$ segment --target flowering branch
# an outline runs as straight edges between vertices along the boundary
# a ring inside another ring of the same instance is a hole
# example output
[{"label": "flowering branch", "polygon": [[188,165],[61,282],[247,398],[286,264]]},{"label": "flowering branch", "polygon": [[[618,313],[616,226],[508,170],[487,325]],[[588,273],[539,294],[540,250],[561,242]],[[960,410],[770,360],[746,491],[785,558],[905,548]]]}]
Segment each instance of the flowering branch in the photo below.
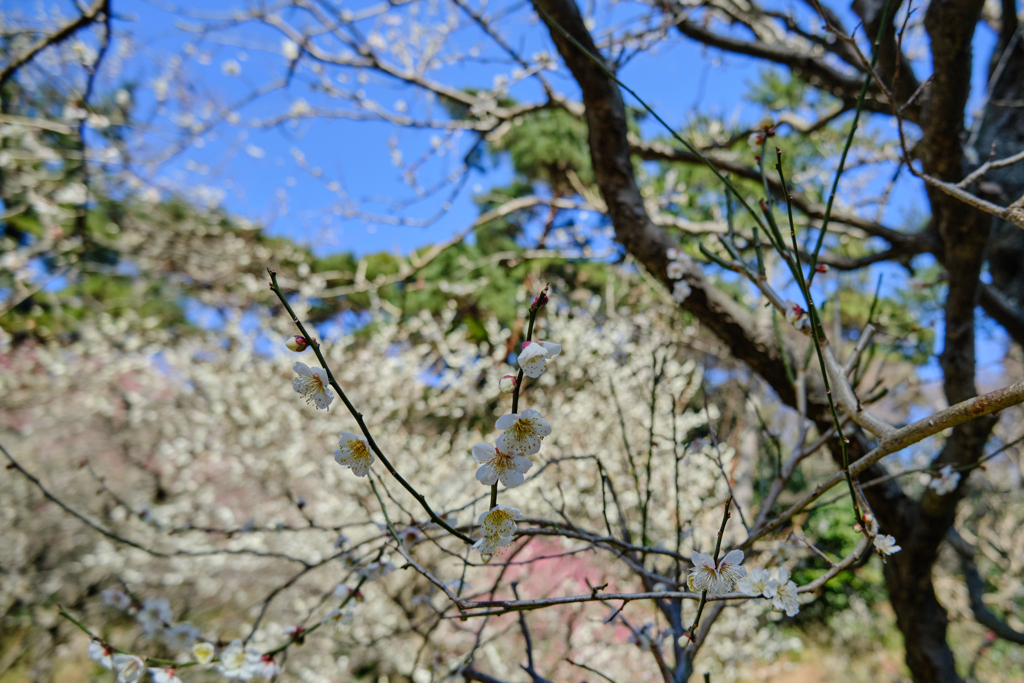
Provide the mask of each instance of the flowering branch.
[{"label": "flowering branch", "polygon": [[429,516],[432,521],[466,543],[473,543],[471,538],[451,526],[430,507],[424,495],[420,493],[400,475],[375,442],[361,414],[351,402],[334,377],[321,352],[319,343],[306,331],[305,327],[296,315],[277,283],[276,272],[268,267],[271,282],[270,287],[287,311],[296,326],[314,352],[322,368],[326,372],[331,386],[338,393],[346,407],[357,423],[370,448],[391,474],[419,503]]}]

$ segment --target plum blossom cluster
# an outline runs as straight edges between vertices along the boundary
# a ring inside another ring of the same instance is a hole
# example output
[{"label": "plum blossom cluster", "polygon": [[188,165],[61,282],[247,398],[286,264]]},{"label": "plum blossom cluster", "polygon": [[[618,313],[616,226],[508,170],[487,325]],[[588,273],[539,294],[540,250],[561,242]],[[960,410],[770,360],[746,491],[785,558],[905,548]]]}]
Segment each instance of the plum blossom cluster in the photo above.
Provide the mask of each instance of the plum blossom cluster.
[{"label": "plum blossom cluster", "polygon": [[777,612],[782,612],[791,617],[796,615],[799,611],[799,606],[797,586],[790,578],[789,571],[783,567],[778,570],[776,578],[772,579],[768,570],[759,568],[750,570],[747,575],[737,582],[737,590],[751,597],[763,597],[771,601],[773,610]]},{"label": "plum blossom cluster", "polygon": [[671,248],[666,252],[669,259],[667,267],[667,274],[668,278],[675,281],[673,285],[672,296],[677,303],[681,303],[687,299],[691,293],[691,288],[687,281],[683,279],[687,270],[692,266],[692,261],[686,253],[677,248]]},{"label": "plum blossom cluster", "polygon": [[[473,545],[485,559],[501,548],[511,544],[517,527],[516,522],[524,518],[517,508],[497,503],[497,484],[499,480],[506,489],[516,487],[525,481],[525,474],[534,465],[529,457],[540,451],[543,439],[551,434],[552,427],[537,410],[528,409],[503,415],[495,423],[495,428],[502,431],[493,444],[479,443],[472,447],[472,456],[479,465],[475,477],[481,484],[492,487],[491,508],[480,515],[478,522],[484,535]],[[563,348],[557,343],[526,340],[517,359],[520,370],[519,379],[507,374],[499,383],[499,389],[504,393],[514,393],[513,406],[518,405],[521,377],[538,378],[545,371],[548,361],[558,356]],[[537,312],[547,301],[547,288],[537,296],[531,307],[530,330]]]},{"label": "plum blossom cluster", "polygon": [[687,584],[690,589],[697,592],[707,592],[708,597],[719,597],[731,591],[739,580],[746,576],[747,570],[741,566],[744,558],[744,553],[737,549],[729,552],[716,564],[714,558],[707,553],[694,551],[691,556],[693,566],[687,579]]},{"label": "plum blossom cluster", "polygon": [[[135,604],[127,594],[118,589],[109,589],[101,592],[104,603],[116,609],[134,614],[143,632],[150,640],[161,642],[170,650],[178,655],[175,661],[183,663],[191,657],[194,661],[190,665],[206,666],[216,664],[215,670],[227,679],[248,680],[258,676],[271,679],[282,671],[272,655],[266,654],[236,639],[218,653],[216,645],[200,640],[200,629],[188,622],[171,623],[174,615],[166,598],[147,598],[142,605]],[[117,683],[139,683],[149,674],[154,683],[179,683],[178,666],[157,659],[160,666],[150,666],[145,658],[121,651],[95,637],[87,648],[89,657],[105,668],[114,671]]]},{"label": "plum blossom cluster", "polygon": [[944,496],[954,491],[958,486],[961,476],[959,472],[955,472],[951,465],[947,465],[941,468],[937,477],[932,477],[928,485],[929,488],[934,490],[939,496]]}]

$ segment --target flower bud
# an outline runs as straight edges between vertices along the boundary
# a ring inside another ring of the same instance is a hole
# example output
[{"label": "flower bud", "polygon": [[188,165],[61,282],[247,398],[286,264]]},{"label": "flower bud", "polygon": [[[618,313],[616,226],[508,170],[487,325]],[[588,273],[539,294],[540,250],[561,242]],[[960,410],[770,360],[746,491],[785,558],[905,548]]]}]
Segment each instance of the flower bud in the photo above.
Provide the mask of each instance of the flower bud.
[{"label": "flower bud", "polygon": [[818,273],[825,273],[829,272],[829,266],[826,264],[820,264],[815,267],[815,271]]},{"label": "flower bud", "polygon": [[502,393],[512,393],[515,389],[517,384],[516,377],[512,375],[504,375],[499,381],[499,388]]},{"label": "flower bud", "polygon": [[298,335],[289,338],[286,342],[286,347],[293,352],[303,352],[307,347],[309,345],[304,337],[300,335]]},{"label": "flower bud", "polygon": [[535,297],[531,306],[531,310],[535,311],[541,308],[548,302],[548,298],[547,294],[549,287],[546,285],[542,292]]}]

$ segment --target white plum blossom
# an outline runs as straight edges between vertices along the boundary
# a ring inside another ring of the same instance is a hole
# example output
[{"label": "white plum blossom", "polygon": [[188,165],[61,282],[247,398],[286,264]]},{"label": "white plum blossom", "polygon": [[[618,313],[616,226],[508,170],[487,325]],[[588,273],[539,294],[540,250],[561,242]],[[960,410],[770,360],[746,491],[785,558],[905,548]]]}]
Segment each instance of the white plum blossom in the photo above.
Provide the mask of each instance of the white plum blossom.
[{"label": "white plum blossom", "polygon": [[352,594],[353,590],[351,587],[344,583],[340,583],[334,590],[334,596],[343,600],[347,598]]},{"label": "white plum blossom", "polygon": [[343,611],[337,608],[328,613],[328,619],[340,626],[349,625],[354,622],[354,610],[348,609]]},{"label": "white plum blossom", "polygon": [[113,657],[113,667],[117,674],[116,679],[117,683],[138,683],[146,672],[147,668],[143,659],[137,656],[124,654],[115,654]]},{"label": "white plum blossom", "polygon": [[290,39],[283,39],[281,45],[281,54],[289,61],[297,59],[300,53],[299,45]]},{"label": "white plum blossom", "polygon": [[112,668],[113,664],[112,660],[113,650],[98,640],[92,640],[89,646],[88,651],[89,657],[103,666],[108,669]]},{"label": "white plum blossom", "polygon": [[672,298],[678,303],[682,303],[689,297],[692,292],[690,285],[684,280],[678,280],[673,287]]},{"label": "white plum blossom", "polygon": [[412,525],[407,525],[398,531],[398,537],[403,546],[408,550],[423,540],[424,537],[422,532],[418,526]]},{"label": "white plum blossom", "polygon": [[748,571],[746,575],[737,582],[737,590],[752,597],[767,596],[766,590],[770,581],[770,574],[766,569],[756,568]]},{"label": "white plum blossom", "polygon": [[176,674],[176,669],[172,668],[168,668],[164,669],[160,668],[150,668],[149,671],[154,683],[181,683],[181,679]]},{"label": "white plum blossom", "polygon": [[260,653],[254,649],[245,647],[240,639],[235,639],[228,647],[223,650],[220,656],[220,662],[217,668],[220,673],[227,678],[250,680],[255,674],[253,666],[260,658]]},{"label": "white plum blossom", "polygon": [[206,642],[199,642],[194,645],[192,649],[193,654],[196,660],[200,664],[207,664],[211,662],[215,656],[216,650],[213,644]]},{"label": "white plum blossom", "polygon": [[806,311],[798,304],[789,299],[784,302],[786,320],[798,328],[801,329],[807,325]]},{"label": "white plum blossom", "polygon": [[504,375],[499,381],[499,388],[502,393],[511,393],[515,390],[517,382],[515,376],[511,375]]},{"label": "white plum blossom", "polygon": [[525,479],[524,475],[532,466],[532,462],[524,456],[506,454],[485,443],[479,443],[472,447],[473,458],[481,464],[476,473],[476,479],[488,487],[499,481],[507,488],[512,488],[522,483]]},{"label": "white plum blossom", "polygon": [[142,608],[136,616],[137,620],[148,637],[153,638],[156,634],[164,629],[169,623],[173,616],[168,599],[163,598],[148,598],[144,603]]},{"label": "white plum blossom", "polygon": [[540,377],[546,368],[547,361],[559,355],[562,349],[561,345],[550,342],[524,342],[523,347],[517,358],[517,362],[525,375],[534,379]]},{"label": "white plum blossom", "polygon": [[367,475],[370,467],[375,461],[375,457],[366,439],[360,435],[343,430],[339,435],[340,447],[334,451],[335,460],[340,464],[351,469],[356,476],[362,477]]},{"label": "white plum blossom", "polygon": [[873,540],[873,543],[876,549],[882,554],[887,556],[895,553],[901,550],[901,546],[896,544],[896,539],[890,535],[876,535]]},{"label": "white plum blossom", "polygon": [[716,567],[711,555],[694,551],[691,556],[693,566],[688,577],[687,582],[690,589],[697,592],[707,591],[709,597],[716,597],[729,592],[737,581],[746,575],[746,569],[740,566],[744,558],[742,550],[735,549],[725,555]]},{"label": "white plum blossom", "polygon": [[292,367],[297,376],[293,380],[293,386],[296,392],[303,396],[307,403],[313,402],[317,409],[327,409],[334,398],[334,394],[330,388],[327,373],[322,367],[311,367],[301,362],[296,362]]},{"label": "white plum blossom", "polygon": [[785,568],[779,568],[778,573],[778,578],[769,582],[764,592],[765,597],[771,598],[774,611],[782,612],[791,617],[796,615],[799,611],[799,604],[796,584],[789,579],[789,571]]},{"label": "white plum blossom", "polygon": [[123,611],[128,609],[131,605],[131,599],[122,591],[118,589],[108,589],[101,592],[103,602],[107,605]]},{"label": "white plum blossom", "polygon": [[939,477],[933,477],[929,483],[928,487],[935,490],[938,495],[942,496],[952,492],[956,489],[959,483],[961,476],[960,472],[954,472],[952,465],[947,465],[940,469]]},{"label": "white plum blossom", "polygon": [[281,668],[275,661],[271,655],[263,655],[252,663],[251,667],[254,674],[269,679],[273,678],[281,673]]},{"label": "white plum blossom", "polygon": [[667,268],[667,275],[670,279],[677,280],[682,278],[685,273],[685,266],[683,262],[679,261],[669,261]]},{"label": "white plum blossom", "polygon": [[241,67],[237,60],[230,59],[223,62],[221,66],[222,73],[228,76],[238,76],[241,72]]},{"label": "white plum blossom", "polygon": [[192,624],[187,622],[183,622],[174,625],[167,629],[164,634],[165,641],[170,649],[177,650],[184,650],[190,648],[200,636],[200,629]]},{"label": "white plum blossom", "polygon": [[368,580],[373,580],[385,577],[396,570],[396,566],[389,561],[375,561],[370,563],[358,573]]},{"label": "white plum blossom", "polygon": [[492,509],[480,515],[478,522],[482,528],[484,536],[475,543],[473,548],[479,550],[482,555],[490,555],[500,548],[510,545],[514,539],[514,534],[517,529],[516,522],[524,519],[522,513],[517,509],[507,505],[499,504]]},{"label": "white plum blossom", "polygon": [[529,455],[539,452],[543,438],[551,434],[551,427],[538,411],[531,409],[527,409],[518,414],[507,414],[499,417],[495,424],[495,428],[504,432],[496,441],[495,448],[504,453],[515,455]]}]

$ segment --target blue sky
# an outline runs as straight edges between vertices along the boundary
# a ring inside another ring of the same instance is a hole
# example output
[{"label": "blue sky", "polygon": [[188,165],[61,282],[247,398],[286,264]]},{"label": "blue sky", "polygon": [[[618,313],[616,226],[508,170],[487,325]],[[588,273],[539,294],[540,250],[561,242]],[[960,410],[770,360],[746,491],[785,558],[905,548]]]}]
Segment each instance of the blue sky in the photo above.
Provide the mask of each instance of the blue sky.
[{"label": "blue sky", "polygon": [[[313,108],[335,107],[334,101],[309,88],[315,80],[308,69],[298,69],[287,88],[272,93],[239,110],[242,126],[220,125],[159,167],[158,175],[178,187],[208,186],[226,209],[269,226],[270,231],[310,243],[319,254],[342,250],[362,253],[383,250],[404,252],[442,240],[466,227],[477,214],[471,195],[508,181],[511,170],[501,165],[485,174],[473,171],[455,196],[450,187],[418,201],[391,160],[393,137],[407,162],[430,150],[435,131],[400,130],[388,123],[306,119],[263,131],[245,124],[282,114],[302,98]],[[116,31],[129,35],[139,49],[109,88],[130,80],[138,83],[137,116],[152,126],[151,151],[164,149],[175,137],[167,119],[186,125],[188,112],[172,109],[157,115],[152,88],[175,58],[183,58],[185,76],[197,102],[234,103],[256,87],[286,73],[287,62],[281,55],[282,34],[269,27],[247,24],[241,29],[200,35],[187,29],[200,23],[187,15],[226,16],[241,3],[188,1],[171,4],[161,1],[119,0]],[[697,112],[748,122],[757,121],[763,113],[741,98],[749,83],[757,80],[762,65],[751,59],[704,48],[674,33],[655,50],[639,54],[622,69],[619,76],[673,125],[682,125]],[[464,14],[450,41],[459,50],[483,45],[480,60],[464,59],[441,68],[434,78],[457,87],[489,87],[496,72],[508,72],[510,66],[493,62],[504,56]],[[357,86],[355,71],[348,69],[345,87],[360,88],[387,108],[403,100],[412,115],[430,106],[416,89],[376,74]],[[542,49],[554,52],[545,30],[520,5],[499,23],[505,34],[525,56]],[[896,226],[923,207],[919,182],[905,174],[885,217]],[[401,214],[426,226],[398,226],[345,213],[353,201],[384,216],[394,213],[378,198],[404,198],[413,202]],[[475,137],[469,133],[453,143],[453,149],[424,168],[422,184],[427,187],[452,171]],[[621,4],[596,16],[600,25],[618,23],[643,11],[640,5]],[[541,92],[532,79],[511,91],[521,101],[540,99]],[[576,98],[576,85],[563,70],[550,76],[555,87]],[[992,31],[982,28],[976,38],[977,55],[987,56],[993,41]],[[868,120],[861,127],[868,135],[893,136],[893,130]],[[980,99],[986,60],[977,58],[974,100]],[[36,3],[16,1],[7,5],[9,11],[20,8],[30,15],[39,7]],[[858,23],[844,5],[831,3],[851,28]],[[357,0],[343,5],[355,12],[375,4],[370,0]],[[643,123],[645,134],[663,134],[653,119]],[[230,61],[241,69],[237,76],[225,75],[223,66]],[[926,75],[928,64],[919,64],[919,74]],[[373,28],[373,20],[359,24],[366,30]],[[490,14],[505,6],[489,6]]]}]

